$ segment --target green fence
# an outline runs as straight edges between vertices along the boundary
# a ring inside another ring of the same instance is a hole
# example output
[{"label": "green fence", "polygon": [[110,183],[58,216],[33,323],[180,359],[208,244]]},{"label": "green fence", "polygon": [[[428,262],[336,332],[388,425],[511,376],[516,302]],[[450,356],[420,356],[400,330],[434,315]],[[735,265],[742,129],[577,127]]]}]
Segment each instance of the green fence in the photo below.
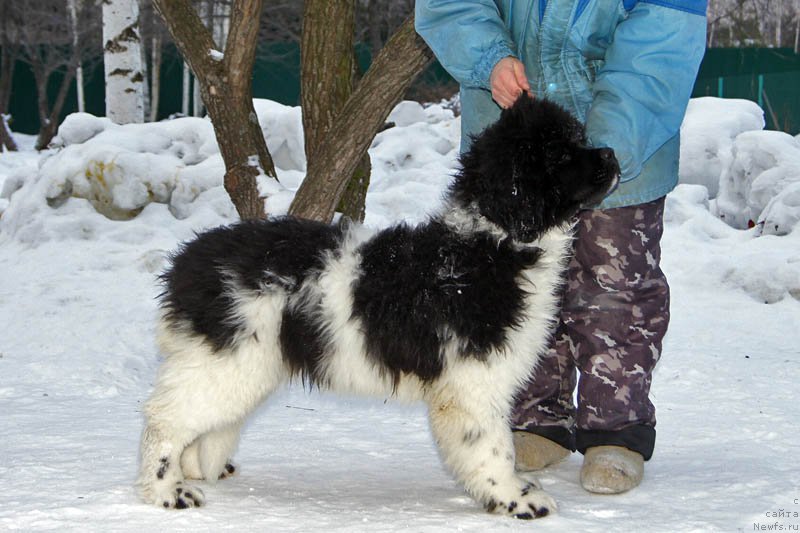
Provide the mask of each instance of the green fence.
[{"label": "green fence", "polygon": [[[254,96],[261,98],[266,98],[290,105],[297,105],[299,101],[299,53],[296,46],[278,45],[272,50],[275,60],[258,62],[254,69]],[[33,134],[38,132],[40,122],[38,117],[36,88],[33,76],[28,66],[18,62],[14,75],[9,111],[12,117],[12,130],[19,132]],[[158,119],[162,119],[181,111],[182,105],[183,62],[174,47],[167,47],[163,55],[159,101]],[[105,98],[103,65],[101,63],[92,68],[84,69],[84,87],[86,112],[101,116],[105,115]],[[68,95],[62,117],[77,110],[76,90],[74,84]],[[50,102],[54,101],[61,79],[57,74],[52,76],[48,91]]]},{"label": "green fence", "polygon": [[719,48],[708,50],[702,64],[692,96],[713,96],[727,98],[741,98],[757,102],[764,111],[768,129],[785,131],[792,134],[800,133],[800,55],[794,53],[792,49],[776,49],[750,48],[738,49]]},{"label": "green fence", "polygon": [[[792,134],[800,133],[800,56],[789,49],[749,49],[709,49],[703,61],[692,96],[711,96],[748,99],[758,103],[764,110],[768,129],[782,130]],[[254,73],[254,96],[261,98],[267,98],[289,105],[297,105],[299,101],[299,54],[296,45],[279,45],[272,45],[269,51],[273,57],[279,54],[280,60],[258,61]],[[35,85],[28,66],[17,64],[10,106],[14,132],[37,133],[39,126],[37,113]],[[174,49],[167,49],[161,70],[162,82],[158,117],[163,118],[181,111],[182,75],[182,62]],[[85,90],[87,112],[97,115],[104,115],[104,86],[102,64],[86,73]],[[428,82],[445,83],[450,79],[440,66],[434,65],[425,75]],[[77,107],[74,86],[68,98],[64,114],[74,112]],[[359,59],[364,68],[369,62],[368,54],[362,50]],[[54,100],[58,80],[54,80],[49,92]]]}]

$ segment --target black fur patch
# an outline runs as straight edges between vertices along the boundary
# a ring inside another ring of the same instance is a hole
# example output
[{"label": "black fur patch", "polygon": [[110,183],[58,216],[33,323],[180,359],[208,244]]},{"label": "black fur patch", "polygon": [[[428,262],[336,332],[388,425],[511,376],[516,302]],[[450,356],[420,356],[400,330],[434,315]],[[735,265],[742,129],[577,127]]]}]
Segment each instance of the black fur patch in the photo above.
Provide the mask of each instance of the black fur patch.
[{"label": "black fur patch", "polygon": [[308,316],[301,312],[287,308],[283,313],[279,339],[284,360],[289,366],[293,374],[301,374],[303,381],[313,384],[320,382],[320,376],[318,370],[320,362],[324,354],[325,344],[322,333],[318,324]]},{"label": "black fur patch", "polygon": [[233,226],[221,227],[202,234],[184,246],[172,260],[172,266],[162,277],[165,289],[161,297],[161,305],[167,312],[167,318],[173,321],[188,322],[195,333],[205,336],[216,350],[229,346],[241,325],[230,315],[235,303],[225,284],[228,277],[243,289],[257,292],[273,288],[293,292],[311,271],[321,265],[323,252],[336,247],[342,232],[336,227],[314,222],[284,218],[270,221],[243,222]]},{"label": "black fur patch", "polygon": [[476,444],[483,436],[482,432],[479,430],[470,430],[465,433],[462,440],[463,443],[468,446],[472,446]]},{"label": "black fur patch", "polygon": [[521,271],[532,266],[539,258],[538,250],[517,251],[507,239],[499,243],[487,233],[479,233],[466,237],[460,236],[440,222],[434,221],[414,228],[402,225],[385,230],[362,246],[362,272],[354,288],[354,315],[364,322],[369,355],[399,378],[400,373],[411,373],[423,380],[432,380],[439,376],[443,368],[442,346],[455,335],[463,342],[461,356],[484,358],[489,350],[500,347],[506,339],[507,329],[520,325],[524,294],[517,281]]},{"label": "black fur patch", "polygon": [[163,479],[170,465],[169,461],[167,457],[162,457],[160,460],[160,465],[156,475],[158,479]]},{"label": "black fur patch", "polygon": [[545,507],[544,507],[537,509],[531,504],[529,504],[529,508],[533,511],[535,516],[538,518],[544,517],[549,515],[549,509]]}]

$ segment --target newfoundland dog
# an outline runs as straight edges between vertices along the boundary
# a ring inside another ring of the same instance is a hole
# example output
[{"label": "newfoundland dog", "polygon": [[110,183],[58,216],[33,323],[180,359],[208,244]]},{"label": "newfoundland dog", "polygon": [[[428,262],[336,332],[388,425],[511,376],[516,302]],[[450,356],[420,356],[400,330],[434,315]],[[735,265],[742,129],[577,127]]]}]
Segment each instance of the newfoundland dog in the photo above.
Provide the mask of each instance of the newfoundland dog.
[{"label": "newfoundland dog", "polygon": [[280,386],[295,377],[322,388],[427,402],[431,429],[443,459],[468,492],[489,511],[525,519],[543,516],[556,509],[554,501],[535,484],[517,475],[508,418],[515,392],[529,377],[548,341],[557,311],[559,287],[570,249],[572,220],[578,210],[601,200],[618,182],[619,168],[612,150],[587,147],[582,126],[567,112],[550,101],[523,97],[472,142],[449,189],[441,212],[418,226],[398,225],[375,232],[354,225],[341,227],[288,218],[241,223],[208,231],[182,247],[163,276],[158,342],[164,358],[152,395],[145,405],[146,426],[141,441],[140,493],[146,501],[169,509],[202,506],[204,494],[185,479],[216,481],[235,472],[229,461],[246,417]]}]

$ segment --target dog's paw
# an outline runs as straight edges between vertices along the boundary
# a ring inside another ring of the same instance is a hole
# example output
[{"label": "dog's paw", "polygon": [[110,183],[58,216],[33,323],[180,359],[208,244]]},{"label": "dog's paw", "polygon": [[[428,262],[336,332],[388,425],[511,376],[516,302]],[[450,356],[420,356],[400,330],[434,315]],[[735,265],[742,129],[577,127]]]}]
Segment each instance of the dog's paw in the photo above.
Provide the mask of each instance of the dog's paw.
[{"label": "dog's paw", "polygon": [[506,515],[526,520],[544,517],[557,511],[557,506],[554,500],[536,484],[524,481],[520,487],[496,490],[486,504],[486,508],[490,513]]},{"label": "dog's paw", "polygon": [[221,480],[229,478],[235,476],[238,471],[235,465],[231,463],[226,463],[222,471],[219,475],[218,479]]},{"label": "dog's paw", "polygon": [[178,509],[183,509],[203,506],[205,502],[205,498],[203,492],[199,489],[179,482],[171,491],[166,491],[156,498],[156,504],[165,508]]}]

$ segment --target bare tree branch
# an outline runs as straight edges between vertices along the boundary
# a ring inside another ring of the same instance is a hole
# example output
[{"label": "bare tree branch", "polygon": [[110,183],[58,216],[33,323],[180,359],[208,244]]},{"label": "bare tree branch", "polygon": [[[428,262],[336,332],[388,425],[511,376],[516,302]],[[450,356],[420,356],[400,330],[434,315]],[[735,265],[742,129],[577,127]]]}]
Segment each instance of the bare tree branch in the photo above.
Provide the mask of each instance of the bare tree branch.
[{"label": "bare tree branch", "polygon": [[429,64],[434,56],[414,30],[413,16],[410,16],[376,57],[369,69],[334,120],[330,131],[309,162],[306,177],[290,207],[290,214],[300,217],[328,222],[332,220],[336,206],[361,158],[391,110],[417,75]]},{"label": "bare tree branch", "polygon": [[256,180],[259,170],[253,163],[254,155],[266,175],[277,179],[273,162],[268,150],[253,106],[251,83],[255,43],[260,10],[262,6],[261,0],[236,0],[233,5],[233,15],[225,53],[222,60],[211,51],[218,50],[210,31],[204,24],[188,0],[154,0],[154,4],[162,16],[179,49],[200,83],[202,97],[209,114],[226,168],[224,185],[242,219],[262,218],[264,214],[263,202],[259,196]]}]

